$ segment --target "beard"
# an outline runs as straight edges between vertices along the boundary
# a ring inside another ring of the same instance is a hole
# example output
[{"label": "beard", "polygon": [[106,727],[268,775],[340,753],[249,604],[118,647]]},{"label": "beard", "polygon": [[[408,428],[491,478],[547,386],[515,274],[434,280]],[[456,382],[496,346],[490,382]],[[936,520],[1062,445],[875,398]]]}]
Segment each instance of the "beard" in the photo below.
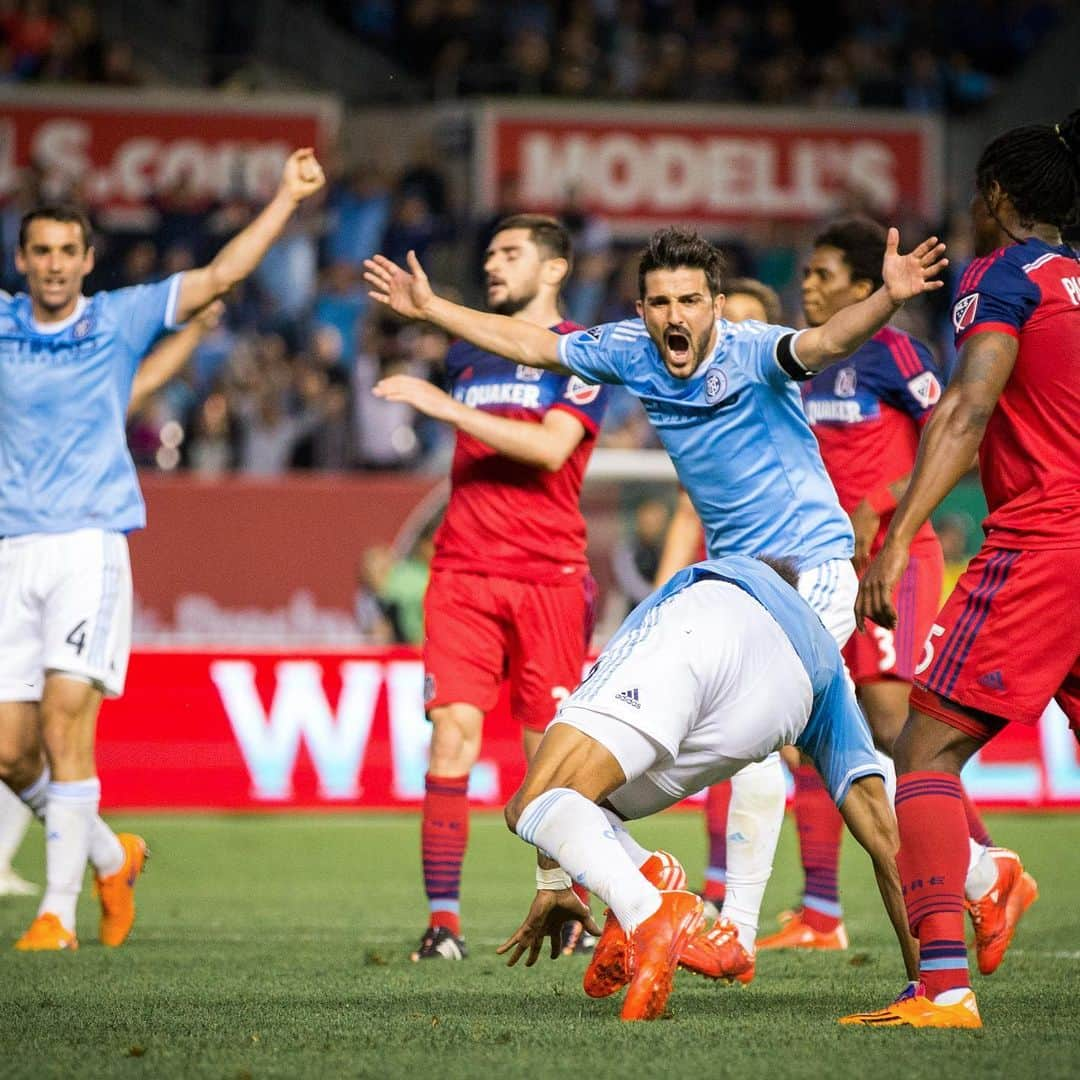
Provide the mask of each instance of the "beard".
[{"label": "beard", "polygon": [[489,310],[493,313],[506,316],[512,316],[526,307],[532,300],[534,296],[514,296],[508,294],[502,301],[493,304],[489,302]]}]

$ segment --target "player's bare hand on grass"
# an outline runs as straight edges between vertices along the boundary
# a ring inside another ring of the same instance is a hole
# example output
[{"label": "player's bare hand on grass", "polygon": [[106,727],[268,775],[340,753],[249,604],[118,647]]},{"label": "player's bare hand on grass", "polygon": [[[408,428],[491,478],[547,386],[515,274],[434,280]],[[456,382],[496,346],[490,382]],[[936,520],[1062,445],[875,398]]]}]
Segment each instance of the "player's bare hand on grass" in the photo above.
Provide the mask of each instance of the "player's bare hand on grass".
[{"label": "player's bare hand on grass", "polygon": [[855,538],[855,547],[852,561],[856,572],[861,574],[869,564],[871,547],[880,525],[880,515],[873,509],[868,500],[862,499],[849,514]]},{"label": "player's bare hand on grass", "polygon": [[944,283],[939,276],[949,263],[944,256],[946,245],[935,236],[926,239],[907,255],[899,254],[899,231],[895,228],[888,228],[886,251],[882,266],[882,274],[885,287],[894,303],[900,303],[926,292],[942,288]]},{"label": "player's bare hand on grass", "polygon": [[314,194],[325,186],[325,174],[312,149],[302,148],[293,152],[287,160],[284,167],[279,188],[298,203]]},{"label": "player's bare hand on grass", "polygon": [[514,966],[525,952],[529,953],[525,966],[533,966],[539,957],[545,938],[551,938],[550,957],[555,960],[561,953],[561,929],[566,922],[581,921],[589,933],[599,937],[601,929],[594,920],[589,910],[571,889],[559,890],[538,890],[525,920],[515,933],[496,949],[498,956],[513,950],[507,962],[508,966]]},{"label": "player's bare hand on grass", "polygon": [[410,375],[394,375],[383,379],[371,390],[375,396],[390,401],[408,404],[418,411],[437,420],[448,421],[452,420],[454,409],[457,404],[452,396],[425,380]]},{"label": "player's bare hand on grass", "polygon": [[869,619],[887,629],[895,629],[897,622],[897,614],[893,601],[894,592],[908,564],[909,554],[907,547],[886,544],[870,564],[860,583],[855,605],[856,622],[860,631],[865,631],[865,621]]},{"label": "player's bare hand on grass", "polygon": [[372,299],[389,307],[397,314],[407,319],[424,319],[426,307],[435,296],[429,281],[414,251],[410,250],[407,255],[407,271],[379,253],[364,261],[364,278],[370,287],[369,295]]}]

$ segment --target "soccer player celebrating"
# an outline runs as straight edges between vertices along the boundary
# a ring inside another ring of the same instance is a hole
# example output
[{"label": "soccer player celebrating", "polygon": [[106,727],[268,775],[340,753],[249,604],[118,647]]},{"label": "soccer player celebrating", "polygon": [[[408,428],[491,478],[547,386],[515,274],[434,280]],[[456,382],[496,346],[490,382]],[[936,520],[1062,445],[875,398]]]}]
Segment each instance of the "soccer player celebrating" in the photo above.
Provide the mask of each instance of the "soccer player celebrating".
[{"label": "soccer player celebrating", "polygon": [[[773,552],[800,560],[799,589],[840,644],[854,629],[853,602],[858,583],[850,562],[854,540],[849,522],[839,505],[805,415],[796,385],[827,365],[848,356],[881,328],[907,299],[941,286],[944,245],[931,237],[905,256],[898,253],[899,232],[890,229],[882,271],[884,285],[864,300],[841,310],[820,326],[799,331],[752,322],[734,324],[723,319],[722,258],[715,248],[690,231],[671,227],[655,234],[639,261],[639,318],[563,335],[494,314],[474,311],[435,296],[415,255],[410,252],[408,272],[381,255],[364,262],[372,297],[408,318],[425,319],[510,361],[600,383],[623,384],[641,399],[706,529],[708,554]],[[728,932],[738,935],[741,975],[751,971],[759,911],[782,822],[785,784],[775,755],[766,766],[754,764],[738,776],[744,787],[755,786],[738,855],[729,849],[729,877],[724,912]]]},{"label": "soccer player celebrating", "polygon": [[[374,393],[388,400],[402,401],[457,428],[448,508],[436,536],[431,579],[425,599],[425,704],[433,729],[421,830],[424,881],[431,921],[411,959],[464,958],[459,905],[461,869],[468,837],[468,777],[479,755],[484,715],[495,705],[504,676],[509,677],[512,717],[522,725],[524,752],[530,758],[558,704],[580,681],[591,630],[594,589],[586,558],[586,526],[579,507],[581,486],[606,405],[606,391],[568,373],[543,372],[523,365],[512,371],[500,357],[464,341],[453,344],[445,362],[452,387],[449,394],[423,380],[399,374],[379,382]],[[571,269],[571,242],[567,230],[553,218],[523,214],[504,219],[495,228],[484,262],[489,307],[518,332],[565,334],[577,329],[559,314],[559,292]]]},{"label": "soccer player celebrating", "polygon": [[625,1020],[650,1020],[662,1016],[677,964],[712,977],[724,974],[721,953],[726,943],[699,932],[704,903],[693,894],[680,890],[672,867],[637,845],[622,822],[651,815],[765,757],[779,744],[797,744],[815,761],[854,835],[872,856],[879,886],[911,971],[918,963],[913,941],[907,933],[895,859],[897,833],[877,758],[834,640],[795,589],[798,576],[793,564],[735,556],[695,564],[679,573],[632,612],[579,688],[562,704],[531,763],[525,782],[506,807],[507,825],[538,850],[537,893],[525,922],[499,949],[512,963],[528,951],[527,965],[535,962],[546,934],[555,940],[561,919],[583,917],[570,882],[583,882],[609,904],[610,912],[583,983],[589,996],[604,997],[629,984],[621,1013]]},{"label": "soccer player celebrating", "polygon": [[[804,406],[841,504],[851,518],[855,535],[855,565],[861,570],[882,545],[891,514],[910,477],[921,432],[942,392],[932,357],[924,345],[898,329],[886,325],[844,363],[802,385]],[[901,615],[895,630],[869,623],[850,638],[843,652],[878,749],[890,759],[896,737],[907,718],[910,685],[940,603],[943,571],[941,547],[928,520],[914,535],[906,568],[893,601]],[[838,896],[837,877],[842,823],[815,769],[804,763],[794,770],[795,791],[794,808],[806,885],[801,908],[777,933],[760,941],[759,948],[843,949],[848,944]],[[865,298],[881,285],[880,269],[886,232],[871,221],[853,219],[834,223],[816,238],[803,276],[802,299],[807,325],[821,325],[835,312]],[[965,794],[965,807],[972,832],[972,871],[992,872],[991,843],[977,811]]]},{"label": "soccer player celebrating", "polygon": [[978,966],[985,975],[998,968],[1019,919],[1038,893],[1014,855],[999,857],[996,875],[974,894],[965,880],[967,833],[959,774],[964,763],[1011,721],[1035,725],[1052,697],[1080,731],[1080,267],[1076,252],[1062,242],[1061,228],[1075,222],[1080,208],[1080,110],[1059,124],[1015,127],[992,141],[978,159],[972,213],[978,257],[960,280],[952,314],[959,350],[957,371],[924,431],[911,482],[894,513],[883,546],[860,583],[857,616],[891,629],[897,620],[894,592],[903,575],[912,541],[928,516],[967,469],[977,449],[988,506],[984,543],[936,619],[929,641],[929,663],[916,675],[911,715],[896,743],[899,866],[911,929],[921,944],[920,977],[887,1010],[845,1018],[845,1022],[923,1027],[980,1027],[981,1020],[969,976],[963,924],[965,903],[974,917]]},{"label": "soccer player celebrating", "polygon": [[175,275],[162,283],[82,296],[82,285],[95,260],[85,215],[71,208],[43,207],[26,214],[21,224],[15,265],[27,278],[28,294],[0,298],[0,458],[5,464],[0,489],[0,762],[3,780],[46,822],[46,886],[38,914],[16,947],[28,951],[77,949],[75,913],[87,860],[94,866],[102,909],[100,939],[113,947],[125,941],[134,919],[134,886],[147,855],[143,840],[131,834],[115,835],[98,815],[100,788],[93,755],[96,720],[102,698],[123,691],[131,632],[131,581],[125,533],[145,524],[145,511],[125,439],[124,420],[137,364],[163,331],[189,319],[250,274],[303,200],[324,186],[323,172],[310,149],[290,156],[274,200],[205,267]]}]

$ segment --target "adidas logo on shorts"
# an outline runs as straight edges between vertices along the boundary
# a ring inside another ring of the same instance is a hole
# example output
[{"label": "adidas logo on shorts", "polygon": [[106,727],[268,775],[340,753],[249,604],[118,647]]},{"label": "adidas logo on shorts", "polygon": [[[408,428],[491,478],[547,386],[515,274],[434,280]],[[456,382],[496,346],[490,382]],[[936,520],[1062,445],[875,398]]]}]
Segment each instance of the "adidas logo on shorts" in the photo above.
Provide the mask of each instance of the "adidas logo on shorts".
[{"label": "adidas logo on shorts", "polygon": [[635,687],[634,689],[622,691],[616,695],[616,700],[624,702],[640,710],[639,690]]}]

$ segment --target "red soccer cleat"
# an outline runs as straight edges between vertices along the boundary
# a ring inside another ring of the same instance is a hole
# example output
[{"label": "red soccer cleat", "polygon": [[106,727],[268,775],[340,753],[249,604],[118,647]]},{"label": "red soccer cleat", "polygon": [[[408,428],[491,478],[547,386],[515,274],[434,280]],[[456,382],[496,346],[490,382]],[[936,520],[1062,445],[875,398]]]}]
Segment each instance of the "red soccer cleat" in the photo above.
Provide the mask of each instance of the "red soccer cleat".
[{"label": "red soccer cleat", "polygon": [[1030,874],[1025,872],[1017,854],[1009,849],[993,848],[991,851],[998,869],[997,881],[987,894],[978,900],[965,902],[975,930],[975,943],[978,969],[984,975],[990,975],[999,967],[1010,944],[1020,918],[1038,896],[1037,884]]},{"label": "red soccer cleat", "polygon": [[821,932],[808,925],[800,911],[795,913],[784,924],[781,930],[757,942],[757,950],[788,949],[805,949],[830,951],[847,949],[849,944],[845,926],[841,921],[833,931]]},{"label": "red soccer cleat", "polygon": [[127,939],[135,919],[135,885],[143,870],[149,854],[145,841],[139,836],[128,833],[118,833],[117,837],[123,847],[125,856],[124,863],[117,872],[107,877],[95,877],[95,887],[102,909],[99,931],[100,941],[107,946],[117,947]]},{"label": "red soccer cleat", "polygon": [[729,920],[718,919],[709,931],[703,927],[689,939],[680,957],[679,966],[693,973],[712,979],[723,979],[729,982],[736,981],[745,985],[753,980],[755,973],[755,957],[745,949],[739,940],[736,926]]},{"label": "red soccer cleat", "polygon": [[[609,997],[628,982],[625,959],[626,936],[610,909],[605,914],[603,930],[594,947],[591,961],[583,977],[583,987],[587,995],[596,998]],[[660,890],[678,890],[686,888],[686,876],[683,867],[672,854],[656,850],[639,869],[643,876]]]},{"label": "red soccer cleat", "polygon": [[626,952],[630,980],[620,1017],[628,1021],[651,1020],[663,1016],[681,954],[688,939],[699,928],[703,918],[703,901],[695,894],[684,891],[661,892],[660,908],[637,927],[629,937]]}]

